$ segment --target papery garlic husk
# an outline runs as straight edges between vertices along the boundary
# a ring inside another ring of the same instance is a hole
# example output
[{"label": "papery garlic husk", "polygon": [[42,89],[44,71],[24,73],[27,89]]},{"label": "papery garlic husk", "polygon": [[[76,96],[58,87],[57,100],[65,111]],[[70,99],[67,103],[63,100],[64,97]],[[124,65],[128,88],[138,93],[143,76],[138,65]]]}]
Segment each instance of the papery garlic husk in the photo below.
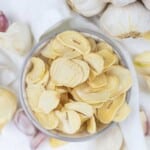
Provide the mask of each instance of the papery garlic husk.
[{"label": "papery garlic husk", "polygon": [[115,37],[120,38],[122,39],[131,37],[133,38],[144,37],[145,34],[150,32],[150,13],[141,3],[137,2],[133,3],[124,7],[117,7],[113,5],[109,5],[107,9],[102,15],[100,18],[99,22],[99,26],[108,34]]},{"label": "papery garlic husk", "polygon": [[102,1],[111,3],[116,6],[119,7],[125,6],[136,1],[137,0],[104,0]]},{"label": "papery garlic husk", "polygon": [[28,26],[25,24],[17,22],[13,23],[13,24],[9,26],[8,30],[4,33],[0,32],[0,48],[1,48],[5,50],[13,50],[15,52],[20,54],[21,55],[25,54],[28,51],[32,48],[33,41],[31,32]]},{"label": "papery garlic husk", "polygon": [[105,3],[101,0],[67,0],[67,2],[72,9],[82,15],[86,17],[91,17],[96,15],[102,12],[106,5],[106,3]]},{"label": "papery garlic husk", "polygon": [[150,11],[150,0],[142,0],[143,4],[144,2],[145,7],[149,9]]}]

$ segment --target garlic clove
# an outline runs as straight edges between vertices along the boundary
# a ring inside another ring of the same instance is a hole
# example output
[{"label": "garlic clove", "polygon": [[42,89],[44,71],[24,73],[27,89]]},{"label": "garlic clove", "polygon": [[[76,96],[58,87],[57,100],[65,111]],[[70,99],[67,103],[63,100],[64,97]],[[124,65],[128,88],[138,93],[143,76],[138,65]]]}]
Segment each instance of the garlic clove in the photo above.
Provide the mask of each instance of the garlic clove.
[{"label": "garlic clove", "polygon": [[41,143],[42,145],[42,141],[43,143],[47,138],[48,137],[44,134],[40,132],[38,132],[32,139],[30,145],[30,146],[32,150],[36,150],[40,145]]},{"label": "garlic clove", "polygon": [[0,32],[5,32],[7,29],[9,25],[8,19],[7,18],[3,12],[1,10],[0,13]]},{"label": "garlic clove", "polygon": [[21,109],[19,109],[15,115],[14,120],[14,122],[16,126],[20,131],[29,136],[34,136],[35,135],[37,131],[35,127],[34,126],[27,117],[23,110]]},{"label": "garlic clove", "polygon": [[150,1],[148,0],[142,0],[142,1],[146,7],[147,8],[150,10]]},{"label": "garlic clove", "polygon": [[[131,37],[134,38],[141,37],[141,34],[146,32],[150,31],[150,25],[149,27],[150,21],[150,13],[141,3],[137,2],[133,3],[124,7],[117,7],[113,5],[109,5],[107,9],[102,15],[100,18],[99,25],[102,29],[110,35],[116,37],[123,39],[123,38],[127,38]],[[140,21],[139,19],[140,17]]]},{"label": "garlic clove", "polygon": [[93,1],[89,0],[67,0],[67,2],[72,9],[82,15],[86,17],[91,17],[96,15],[102,12],[104,9],[106,5],[103,1],[99,0],[91,0]]}]

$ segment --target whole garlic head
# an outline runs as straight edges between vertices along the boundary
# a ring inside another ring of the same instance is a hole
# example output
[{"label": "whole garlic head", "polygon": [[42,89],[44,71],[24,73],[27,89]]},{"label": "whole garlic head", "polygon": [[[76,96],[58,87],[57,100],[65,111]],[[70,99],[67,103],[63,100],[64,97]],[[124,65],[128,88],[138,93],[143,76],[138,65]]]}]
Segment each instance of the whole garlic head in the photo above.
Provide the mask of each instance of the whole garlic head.
[{"label": "whole garlic head", "polygon": [[108,2],[113,4],[114,5],[119,7],[127,5],[136,1],[137,0],[104,0],[104,2]]},{"label": "whole garlic head", "polygon": [[99,22],[99,26],[106,32],[110,35],[113,36],[121,38],[128,38],[130,37],[135,38],[143,36],[141,35],[147,33],[150,31],[150,25],[149,27],[150,21],[150,13],[141,3],[137,2],[132,4],[131,4],[124,7],[117,7],[113,5],[109,5],[107,9],[102,15],[100,18]]},{"label": "whole garlic head", "polygon": [[142,0],[142,1],[146,7],[150,10],[150,0]]},{"label": "whole garlic head", "polygon": [[32,46],[32,37],[31,32],[28,26],[25,24],[17,22],[13,23],[13,24],[9,26],[8,30],[4,33],[0,32],[0,46],[2,49],[11,50],[15,51],[21,55],[22,55],[26,52],[30,50]]},{"label": "whole garlic head", "polygon": [[105,6],[106,6],[106,2],[105,4],[102,0],[67,0],[67,2],[73,10],[86,17],[91,17],[96,15],[102,12]]}]

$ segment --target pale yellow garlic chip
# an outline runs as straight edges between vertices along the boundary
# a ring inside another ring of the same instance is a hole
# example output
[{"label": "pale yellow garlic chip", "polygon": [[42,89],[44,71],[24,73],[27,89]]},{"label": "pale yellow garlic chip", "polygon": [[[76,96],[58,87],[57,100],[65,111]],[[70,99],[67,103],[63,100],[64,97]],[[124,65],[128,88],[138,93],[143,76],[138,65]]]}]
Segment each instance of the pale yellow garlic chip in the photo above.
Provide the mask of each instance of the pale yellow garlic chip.
[{"label": "pale yellow garlic chip", "polygon": [[91,50],[91,46],[89,42],[81,33],[74,31],[65,31],[63,32],[59,34],[58,34],[56,38],[64,45],[70,48],[74,49],[82,54],[88,54]]},{"label": "pale yellow garlic chip", "polygon": [[118,94],[123,93],[130,89],[132,85],[132,80],[130,71],[122,66],[116,65],[111,67],[110,67],[107,73],[110,75],[112,75],[116,76],[119,80],[120,83],[118,89]]},{"label": "pale yellow garlic chip", "polygon": [[97,46],[97,50],[99,51],[104,50],[108,50],[109,52],[113,52],[113,48],[107,43],[103,41],[102,41],[98,43]]},{"label": "pale yellow garlic chip", "polygon": [[31,84],[27,86],[26,90],[27,98],[29,105],[33,111],[37,112],[41,111],[38,109],[39,99],[39,98],[44,91],[45,90],[43,86],[39,84],[38,85],[32,84]]},{"label": "pale yellow garlic chip", "polygon": [[[93,79],[92,74],[90,77],[89,75],[89,80],[87,82],[91,88],[100,88],[106,85],[107,83],[107,78],[105,74],[101,74],[97,76]],[[108,84],[109,84],[109,83],[108,82]]]},{"label": "pale yellow garlic chip", "polygon": [[47,90],[55,90],[56,89],[56,85],[50,78],[49,80],[46,87]]},{"label": "pale yellow garlic chip", "polygon": [[93,38],[89,37],[86,39],[88,39],[91,46],[91,51],[94,52],[98,49],[97,48],[96,42]]},{"label": "pale yellow garlic chip", "polygon": [[[86,78],[85,79],[85,75],[87,77],[88,75],[84,73],[85,69],[87,69],[88,66],[83,61],[84,65],[81,69],[81,64],[80,66],[72,60],[69,60],[65,58],[59,58],[55,60],[54,60],[51,66],[50,70],[50,74],[53,82],[56,83],[57,86],[61,86],[74,87],[81,83],[83,83]],[[88,72],[87,70],[86,72]]]},{"label": "pale yellow garlic chip", "polygon": [[78,113],[74,111],[70,110],[65,111],[61,112],[63,111],[57,111],[55,112],[57,117],[59,118],[59,120],[61,123],[58,129],[59,130],[62,132],[69,134],[73,134],[75,133],[80,129],[81,123],[80,117]]},{"label": "pale yellow garlic chip", "polygon": [[17,97],[10,91],[4,88],[0,87],[0,128],[2,129],[12,118],[17,108]]},{"label": "pale yellow garlic chip", "polygon": [[145,66],[150,67],[150,52],[148,51],[146,52],[144,52],[136,56],[135,55],[134,61],[135,65],[139,66],[140,68],[140,66],[143,67],[147,67]]},{"label": "pale yellow garlic chip", "polygon": [[128,116],[131,110],[128,104],[125,102],[120,108],[117,112],[113,120],[113,121],[118,122],[120,122],[126,119]]},{"label": "pale yellow garlic chip", "polygon": [[102,72],[104,68],[104,61],[103,57],[95,53],[90,53],[86,55],[84,55],[84,59],[87,63],[88,61],[88,63],[92,68],[92,70],[93,68],[95,72],[96,70],[97,74],[103,73]]},{"label": "pale yellow garlic chip", "polygon": [[116,63],[117,59],[118,59],[115,54],[114,55],[111,51],[110,53],[110,50],[104,49],[99,51],[98,50],[98,54],[103,57],[104,61],[104,69],[106,70],[111,66]]},{"label": "pale yellow garlic chip", "polygon": [[46,129],[50,130],[55,129],[58,125],[59,121],[54,112],[53,111],[47,114],[39,112],[41,113],[37,113],[36,111],[35,116],[39,122],[42,126],[43,127]]},{"label": "pale yellow garlic chip", "polygon": [[38,109],[42,111],[44,113],[48,113],[50,112],[58,106],[60,99],[59,93],[55,92],[57,91],[51,90],[47,90],[43,91],[39,98]]},{"label": "pale yellow garlic chip", "polygon": [[97,131],[95,117],[93,115],[87,122],[87,131],[88,133],[93,134]]},{"label": "pale yellow garlic chip", "polygon": [[68,59],[73,59],[81,56],[81,52],[80,54],[79,52],[74,50],[75,51],[68,51],[65,53],[64,54],[62,57],[64,57]]},{"label": "pale yellow garlic chip", "polygon": [[[83,74],[81,82],[79,83],[81,83],[85,82],[88,78],[90,73],[90,69],[87,63],[81,60],[75,59],[73,59],[73,63],[74,62],[80,66],[82,70],[82,76]],[[78,74],[78,76],[79,76],[79,75]]]},{"label": "pale yellow garlic chip", "polygon": [[69,51],[73,51],[73,49],[67,47],[62,44],[56,39],[52,39],[42,50],[41,53],[44,57],[54,59],[57,57],[65,55],[63,54]]},{"label": "pale yellow garlic chip", "polygon": [[76,111],[85,115],[89,117],[91,117],[92,116],[94,112],[92,106],[86,103],[82,102],[73,102],[65,104],[65,108],[67,109]]},{"label": "pale yellow garlic chip", "polygon": [[37,57],[32,57],[31,60],[32,67],[30,72],[28,73],[26,77],[28,81],[26,82],[30,83],[28,82],[35,83],[36,83],[42,79],[45,73],[45,68],[46,70],[45,65],[45,64],[43,60]]},{"label": "pale yellow garlic chip", "polygon": [[108,101],[110,96],[110,94],[109,90],[104,88],[103,90],[103,87],[100,91],[96,92],[90,92],[90,90],[89,86],[85,83],[81,85],[76,87],[72,90],[72,94],[73,96],[76,100],[76,97],[74,97],[76,94],[78,98],[79,96],[79,100],[80,99],[84,102],[88,103],[89,104],[96,104],[102,102]]},{"label": "pale yellow garlic chip", "polygon": [[51,147],[53,148],[57,148],[62,146],[68,143],[65,141],[59,140],[54,138],[50,138],[49,142]]},{"label": "pale yellow garlic chip", "polygon": [[123,94],[117,97],[113,101],[109,101],[105,103],[104,104],[101,108],[98,109],[97,113],[97,117],[99,120],[101,122],[105,124],[107,124],[113,121],[114,118],[116,114],[125,101],[126,96],[127,95]]},{"label": "pale yellow garlic chip", "polygon": [[136,67],[137,71],[144,75],[150,75],[150,67],[149,66],[145,66],[137,65],[136,63]]}]

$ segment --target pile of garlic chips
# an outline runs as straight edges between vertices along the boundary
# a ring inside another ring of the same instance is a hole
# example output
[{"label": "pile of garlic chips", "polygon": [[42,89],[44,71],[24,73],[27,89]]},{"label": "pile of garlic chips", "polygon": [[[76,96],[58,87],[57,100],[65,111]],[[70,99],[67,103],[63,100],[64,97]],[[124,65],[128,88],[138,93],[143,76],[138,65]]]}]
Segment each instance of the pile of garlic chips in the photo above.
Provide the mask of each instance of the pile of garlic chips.
[{"label": "pile of garlic chips", "polygon": [[103,41],[97,41],[90,37],[84,35],[84,34],[74,31],[64,31],[48,42],[48,44],[43,47],[38,55],[32,57],[30,61],[31,66],[26,75],[26,92],[28,103],[36,118],[45,129],[50,130],[58,131],[65,134],[73,134],[85,132],[92,134],[96,132],[101,124],[107,125],[114,121],[115,122],[119,122],[125,119],[131,111],[126,101],[126,95],[132,84],[130,71],[119,63],[119,57],[113,52],[113,48],[107,43]]}]

